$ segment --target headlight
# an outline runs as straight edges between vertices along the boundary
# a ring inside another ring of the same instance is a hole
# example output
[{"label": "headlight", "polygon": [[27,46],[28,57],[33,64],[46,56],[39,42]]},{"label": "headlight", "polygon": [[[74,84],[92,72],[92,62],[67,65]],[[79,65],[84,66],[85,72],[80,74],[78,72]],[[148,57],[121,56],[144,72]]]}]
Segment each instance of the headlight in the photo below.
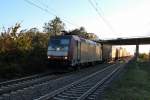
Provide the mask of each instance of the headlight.
[{"label": "headlight", "polygon": [[68,57],[64,57],[64,59],[68,59]]},{"label": "headlight", "polygon": [[48,56],[48,59],[52,57]]}]

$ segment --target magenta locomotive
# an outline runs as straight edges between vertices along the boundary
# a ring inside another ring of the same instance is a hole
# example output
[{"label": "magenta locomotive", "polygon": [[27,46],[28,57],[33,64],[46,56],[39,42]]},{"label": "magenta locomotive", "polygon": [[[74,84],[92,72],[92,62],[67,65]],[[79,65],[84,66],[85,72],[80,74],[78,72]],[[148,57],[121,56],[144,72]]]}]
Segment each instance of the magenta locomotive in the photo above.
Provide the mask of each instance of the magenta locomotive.
[{"label": "magenta locomotive", "polygon": [[49,41],[47,54],[49,62],[54,63],[61,63],[67,65],[73,66],[85,64],[90,63],[102,61],[102,52],[101,45],[98,43],[82,38],[78,36],[72,35],[65,35],[63,36],[59,36],[51,37]]}]

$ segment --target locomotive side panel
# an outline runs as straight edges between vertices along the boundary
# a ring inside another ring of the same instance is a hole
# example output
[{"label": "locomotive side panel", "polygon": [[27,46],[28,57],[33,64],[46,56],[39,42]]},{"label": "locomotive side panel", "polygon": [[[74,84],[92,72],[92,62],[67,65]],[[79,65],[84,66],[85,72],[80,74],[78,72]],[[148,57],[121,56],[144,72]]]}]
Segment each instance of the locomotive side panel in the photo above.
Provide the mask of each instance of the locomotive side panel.
[{"label": "locomotive side panel", "polygon": [[[92,48],[91,53],[92,51],[91,55],[92,59],[91,62],[97,61],[98,60],[97,57],[98,56],[96,52],[96,48],[97,46],[96,45],[92,45],[91,48]],[[89,58],[90,58],[90,57],[89,56]]]},{"label": "locomotive side panel", "polygon": [[[88,53],[86,54],[87,62],[91,62],[93,60],[93,56],[91,56],[92,55],[92,50],[93,50],[93,48],[92,45],[88,43],[86,43],[87,47],[86,51],[87,51],[86,53]],[[90,56],[91,56],[91,57]]]},{"label": "locomotive side panel", "polygon": [[72,40],[71,44],[72,48],[70,48],[72,52],[70,53],[72,54],[71,65],[74,66],[77,64],[77,45],[76,40],[72,39]]},{"label": "locomotive side panel", "polygon": [[98,44],[94,44],[86,42],[81,42],[81,63],[91,62],[100,61],[102,60],[102,53],[101,46]]},{"label": "locomotive side panel", "polygon": [[87,46],[85,42],[83,41],[81,41],[81,56],[80,63],[85,63],[87,60]]},{"label": "locomotive side panel", "polygon": [[96,61],[96,55],[97,57],[96,52],[96,46],[94,45],[90,45],[91,50],[89,51],[91,52],[90,55],[89,59],[91,59],[90,62],[92,62]]}]

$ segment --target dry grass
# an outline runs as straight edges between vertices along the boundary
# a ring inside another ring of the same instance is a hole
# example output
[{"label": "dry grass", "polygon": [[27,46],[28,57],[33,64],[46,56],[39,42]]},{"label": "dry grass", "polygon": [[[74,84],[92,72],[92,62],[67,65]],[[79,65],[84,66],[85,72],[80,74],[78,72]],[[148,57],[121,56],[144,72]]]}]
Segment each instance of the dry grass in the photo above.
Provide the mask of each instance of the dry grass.
[{"label": "dry grass", "polygon": [[111,87],[107,89],[106,89],[105,93],[104,100],[150,100],[150,62],[134,62],[130,64],[129,65],[127,68],[126,74],[125,72],[120,79],[115,81]]}]

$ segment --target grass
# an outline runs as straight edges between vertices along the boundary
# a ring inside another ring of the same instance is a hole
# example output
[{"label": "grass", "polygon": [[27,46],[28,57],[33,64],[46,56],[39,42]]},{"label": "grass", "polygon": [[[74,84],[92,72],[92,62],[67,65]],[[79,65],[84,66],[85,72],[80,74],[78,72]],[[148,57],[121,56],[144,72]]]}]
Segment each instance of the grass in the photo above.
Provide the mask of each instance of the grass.
[{"label": "grass", "polygon": [[126,69],[127,69],[125,73],[117,80],[113,82],[112,86],[106,89],[104,97],[104,100],[150,100],[150,62],[133,62],[131,63],[130,63]]}]

